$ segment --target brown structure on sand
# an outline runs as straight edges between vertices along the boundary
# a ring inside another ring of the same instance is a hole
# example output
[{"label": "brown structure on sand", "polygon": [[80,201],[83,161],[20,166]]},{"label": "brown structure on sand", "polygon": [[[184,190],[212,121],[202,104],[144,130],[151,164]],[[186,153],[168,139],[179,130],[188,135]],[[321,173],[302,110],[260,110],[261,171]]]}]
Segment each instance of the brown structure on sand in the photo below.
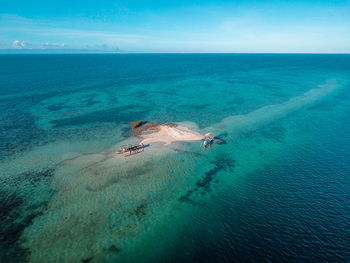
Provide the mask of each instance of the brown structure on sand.
[{"label": "brown structure on sand", "polygon": [[160,131],[161,126],[176,127],[177,127],[177,124],[173,123],[168,123],[160,124],[152,122],[148,122],[142,121],[143,125],[140,125],[136,127],[133,127],[132,134],[137,137],[141,137],[141,136],[143,133],[158,132]]}]

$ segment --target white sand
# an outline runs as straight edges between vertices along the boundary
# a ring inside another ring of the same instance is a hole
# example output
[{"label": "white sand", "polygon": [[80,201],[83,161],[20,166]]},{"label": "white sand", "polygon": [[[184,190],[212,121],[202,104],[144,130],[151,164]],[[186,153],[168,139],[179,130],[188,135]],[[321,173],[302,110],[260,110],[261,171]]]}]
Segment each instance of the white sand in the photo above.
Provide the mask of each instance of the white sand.
[{"label": "white sand", "polygon": [[180,141],[196,141],[201,140],[205,137],[204,136],[197,132],[193,131],[186,127],[182,126],[170,127],[165,125],[161,125],[159,131],[149,134],[142,135],[140,136],[144,139],[140,142],[146,145],[147,144],[158,142],[163,142],[166,144],[164,145],[169,145],[173,142]]}]

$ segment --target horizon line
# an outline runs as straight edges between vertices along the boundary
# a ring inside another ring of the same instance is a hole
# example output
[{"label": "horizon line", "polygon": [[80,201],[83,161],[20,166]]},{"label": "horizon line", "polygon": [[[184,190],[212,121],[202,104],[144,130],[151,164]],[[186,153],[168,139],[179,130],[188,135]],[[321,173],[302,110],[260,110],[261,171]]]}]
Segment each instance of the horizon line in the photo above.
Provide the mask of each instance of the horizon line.
[{"label": "horizon line", "polygon": [[177,52],[148,52],[144,51],[126,52],[121,51],[121,52],[112,51],[86,50],[78,50],[74,49],[68,50],[54,50],[56,51],[48,50],[39,50],[41,49],[36,50],[30,49],[26,50],[24,49],[20,50],[6,49],[0,49],[0,55],[57,55],[68,54],[72,54],[99,55],[103,54],[118,55],[142,54],[309,54],[313,54],[318,55],[316,54],[333,55],[350,55],[350,52],[187,52],[183,51]]}]

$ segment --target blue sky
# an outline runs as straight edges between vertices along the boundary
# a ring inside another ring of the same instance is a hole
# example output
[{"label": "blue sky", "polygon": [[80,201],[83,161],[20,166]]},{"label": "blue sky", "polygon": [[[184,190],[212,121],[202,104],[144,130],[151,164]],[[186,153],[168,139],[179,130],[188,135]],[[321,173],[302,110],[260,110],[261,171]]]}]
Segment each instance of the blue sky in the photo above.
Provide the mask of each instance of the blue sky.
[{"label": "blue sky", "polygon": [[31,1],[21,0],[2,0],[0,8],[0,49],[27,50],[66,50],[71,49],[111,51],[121,50],[127,52],[254,52],[341,53],[350,53],[350,0],[318,1],[284,1],[280,0],[256,1],[245,1],[179,0],[175,1],[159,0],[140,1],[132,0],[109,1],[103,0],[98,1],[80,0],[71,1],[35,0]]}]

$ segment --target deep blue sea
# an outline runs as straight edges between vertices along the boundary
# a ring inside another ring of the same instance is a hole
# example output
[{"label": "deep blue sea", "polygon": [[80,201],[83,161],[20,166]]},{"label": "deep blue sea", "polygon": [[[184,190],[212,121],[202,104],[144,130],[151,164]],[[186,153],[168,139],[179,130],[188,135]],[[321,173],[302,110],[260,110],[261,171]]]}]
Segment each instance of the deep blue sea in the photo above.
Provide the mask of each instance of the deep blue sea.
[{"label": "deep blue sea", "polygon": [[[0,262],[253,262],[350,262],[350,55],[284,54],[121,54],[91,55],[0,55]],[[143,153],[127,158],[115,158],[119,145],[141,141],[132,136],[130,122],[138,120],[161,123],[172,122],[179,123],[204,134],[209,131],[223,139],[227,143],[203,149],[198,142],[179,142],[166,146],[149,146]]]}]

